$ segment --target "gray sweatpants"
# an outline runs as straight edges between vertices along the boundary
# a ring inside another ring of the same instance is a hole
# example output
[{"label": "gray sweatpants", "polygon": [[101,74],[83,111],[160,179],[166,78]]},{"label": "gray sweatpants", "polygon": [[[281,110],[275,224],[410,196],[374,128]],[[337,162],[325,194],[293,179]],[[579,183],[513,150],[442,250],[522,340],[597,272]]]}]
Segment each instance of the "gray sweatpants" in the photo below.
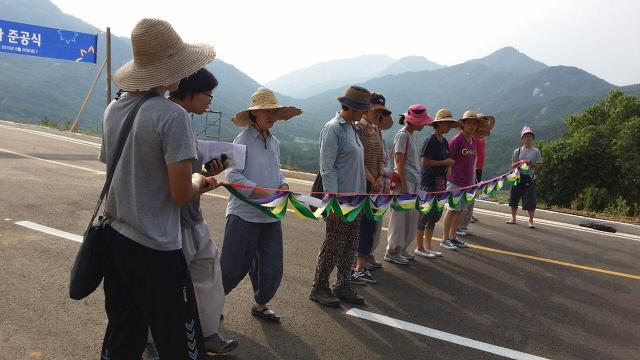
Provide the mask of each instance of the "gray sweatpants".
[{"label": "gray sweatpants", "polygon": [[[419,214],[416,210],[398,211],[391,209],[391,215],[389,224],[387,252],[396,253],[407,248],[411,242],[415,240],[419,218]],[[408,182],[409,192],[414,194],[417,193],[418,187],[418,183]]]},{"label": "gray sweatpants", "polygon": [[458,228],[459,229],[468,229],[473,213],[475,201],[473,201],[473,202],[463,209],[460,222]]},{"label": "gray sweatpants", "polygon": [[222,274],[220,264],[220,253],[211,238],[209,228],[205,220],[191,229],[182,229],[183,252],[192,278],[203,335],[206,337],[218,333],[219,329],[220,316],[223,308],[225,294],[222,279]]}]

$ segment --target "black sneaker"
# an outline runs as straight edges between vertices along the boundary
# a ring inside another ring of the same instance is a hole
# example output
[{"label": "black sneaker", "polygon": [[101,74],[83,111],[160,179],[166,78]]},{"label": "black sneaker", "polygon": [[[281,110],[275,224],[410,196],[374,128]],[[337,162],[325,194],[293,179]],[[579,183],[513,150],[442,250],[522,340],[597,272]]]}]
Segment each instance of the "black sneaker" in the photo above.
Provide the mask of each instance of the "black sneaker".
[{"label": "black sneaker", "polygon": [[375,284],[378,282],[372,276],[369,270],[365,268],[363,271],[364,275],[360,277],[367,283],[370,284]]},{"label": "black sneaker", "polygon": [[468,244],[467,243],[463,241],[458,239],[459,238],[455,238],[450,240],[452,244],[458,248],[467,248],[468,246]]},{"label": "black sneaker", "polygon": [[363,278],[367,275],[365,275],[365,270],[361,271],[352,270],[351,272],[350,281],[351,279],[351,284],[362,285],[367,285],[367,281]]},{"label": "black sneaker", "polygon": [[230,339],[226,339],[217,333],[204,338],[204,345],[206,353],[220,354],[224,354],[230,352],[238,347],[238,342]]}]

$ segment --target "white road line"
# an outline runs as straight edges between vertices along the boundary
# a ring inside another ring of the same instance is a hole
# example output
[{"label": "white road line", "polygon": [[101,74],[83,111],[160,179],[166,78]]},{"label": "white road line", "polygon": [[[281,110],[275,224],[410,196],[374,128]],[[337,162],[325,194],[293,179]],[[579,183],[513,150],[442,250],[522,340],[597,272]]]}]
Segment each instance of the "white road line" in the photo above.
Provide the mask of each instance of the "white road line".
[{"label": "white road line", "polygon": [[407,322],[382,315],[353,308],[346,312],[346,314],[363,319],[400,329],[409,331],[437,339],[491,353],[512,359],[533,360],[544,360],[545,358],[482,342],[456,335],[426,327]]},{"label": "white road line", "polygon": [[78,144],[93,147],[98,149],[102,146],[100,143],[79,139],[67,136],[52,134],[47,132],[29,129],[22,128],[3,125],[0,124],[0,128],[22,132],[37,135],[54,139]]},{"label": "white road line", "polygon": [[52,228],[42,225],[28,221],[18,221],[20,222],[15,222],[15,224],[37,231],[45,233],[51,235],[63,238],[77,242],[82,243],[83,237],[79,235],[74,234]]},{"label": "white road line", "polygon": [[93,169],[81,166],[50,160],[21,153],[8,150],[0,147],[0,151],[9,153],[27,158],[31,159],[45,162],[49,163],[82,170],[94,173],[94,175],[103,175],[107,174],[103,171]]},{"label": "white road line", "polygon": [[[549,220],[541,219],[535,219],[536,225],[542,224],[543,225],[583,232],[605,236],[620,238],[627,240],[640,241],[640,236],[622,233],[611,233],[578,226],[579,225],[568,224]],[[476,207],[474,211],[482,214],[505,219],[511,218],[509,214],[497,212],[492,210],[480,209]],[[527,216],[522,216],[518,215],[517,220],[524,225],[527,224],[528,218]]]}]

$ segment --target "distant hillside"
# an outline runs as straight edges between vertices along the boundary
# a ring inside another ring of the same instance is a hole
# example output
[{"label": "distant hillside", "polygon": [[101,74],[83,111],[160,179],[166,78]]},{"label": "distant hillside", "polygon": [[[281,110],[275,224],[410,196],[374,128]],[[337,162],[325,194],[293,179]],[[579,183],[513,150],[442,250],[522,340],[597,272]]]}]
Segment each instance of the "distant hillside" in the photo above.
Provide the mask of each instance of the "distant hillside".
[{"label": "distant hillside", "polygon": [[297,98],[305,98],[344,84],[360,82],[365,81],[382,72],[394,63],[394,59],[384,55],[365,55],[352,58],[328,61],[319,63],[303,69],[297,70],[266,83],[265,85],[270,88],[281,93]]},{"label": "distant hillside", "polygon": [[429,60],[422,56],[407,56],[396,61],[379,74],[379,76],[391,75],[395,75],[400,74],[406,72],[412,72],[433,70],[442,68],[443,66],[439,64],[433,62]]},{"label": "distant hillside", "polygon": [[543,63],[535,60],[520,52],[516,49],[512,47],[506,47],[501,49],[500,49],[489,55],[480,59],[471,60],[468,62],[478,63],[486,66],[494,70],[510,73],[525,74],[529,74],[536,73],[548,66]]}]

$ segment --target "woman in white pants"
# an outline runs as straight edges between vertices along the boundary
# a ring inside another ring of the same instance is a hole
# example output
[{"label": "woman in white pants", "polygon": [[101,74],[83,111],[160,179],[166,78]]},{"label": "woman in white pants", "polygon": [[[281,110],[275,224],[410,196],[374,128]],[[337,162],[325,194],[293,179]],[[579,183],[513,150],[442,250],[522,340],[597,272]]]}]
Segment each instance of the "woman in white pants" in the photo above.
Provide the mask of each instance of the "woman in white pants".
[{"label": "woman in white pants", "polygon": [[[407,112],[400,117],[400,124],[405,126],[399,130],[394,139],[393,151],[395,163],[395,171],[399,176],[391,180],[396,186],[393,194],[414,194],[418,192],[421,177],[419,157],[415,135],[415,131],[420,131],[434,119],[427,113],[427,109],[424,105],[416,104],[410,106]],[[392,209],[389,227],[388,244],[384,260],[405,266],[409,261],[414,259],[414,255],[409,254],[406,250],[411,241],[415,240],[418,220],[418,214],[417,210],[397,211]]]}]

